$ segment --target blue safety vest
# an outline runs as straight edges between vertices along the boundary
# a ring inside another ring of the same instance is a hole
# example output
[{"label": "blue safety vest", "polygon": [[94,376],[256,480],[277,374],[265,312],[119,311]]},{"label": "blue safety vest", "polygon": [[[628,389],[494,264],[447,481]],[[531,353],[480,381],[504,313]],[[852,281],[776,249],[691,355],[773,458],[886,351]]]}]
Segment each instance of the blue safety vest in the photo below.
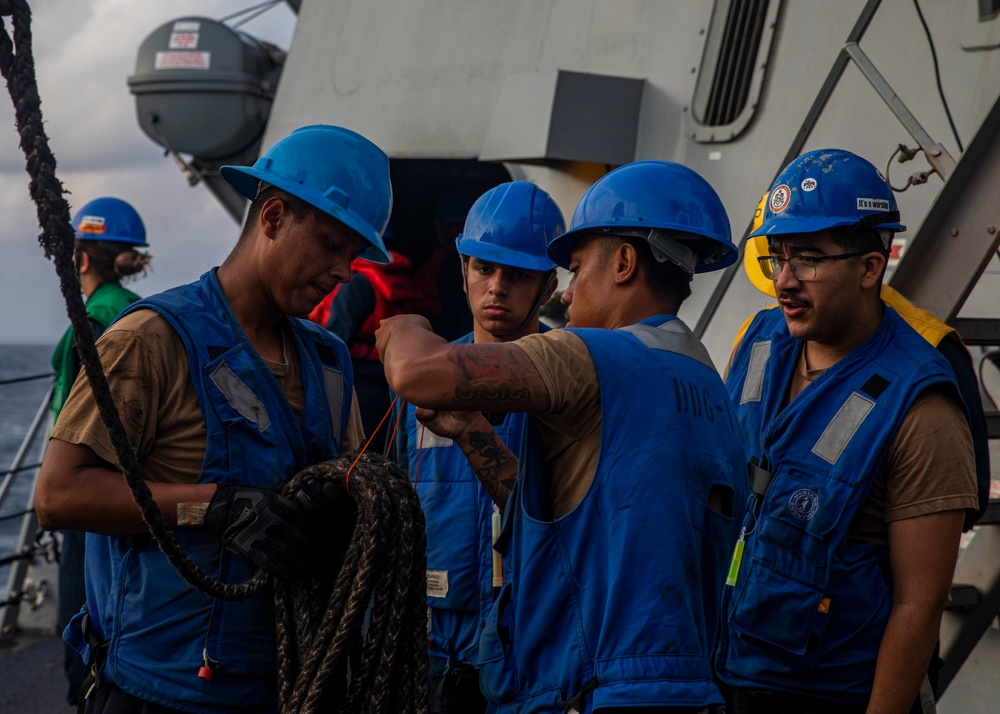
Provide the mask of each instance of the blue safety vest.
[{"label": "blue safety vest", "polygon": [[[427,603],[430,610],[429,654],[473,666],[477,664],[480,637],[494,599],[492,529],[494,505],[460,448],[451,440],[437,435],[421,426],[415,418],[415,407],[407,403],[403,420],[405,428],[406,467],[419,497],[426,521],[428,588]],[[506,413],[501,424],[493,427],[499,439],[515,454],[519,453],[525,418],[523,413]],[[454,342],[468,345],[474,340],[472,332]]]},{"label": "blue safety vest", "polygon": [[788,392],[802,343],[790,336],[781,310],[767,310],[757,314],[735,354],[727,383],[731,399],[736,403],[748,457],[760,460],[755,490],[766,491],[746,520],[746,543],[735,587],[727,590],[728,629],[717,660],[721,678],[730,685],[793,692],[849,703],[866,702],[873,684],[876,656],[893,602],[886,547],[874,544],[847,542],[852,520],[867,497],[891,441],[914,399],[932,384],[954,384],[953,374],[944,358],[887,306],[880,326],[865,342],[820,375],[787,405]]},{"label": "blue safety vest", "polygon": [[563,712],[568,705],[583,714],[611,706],[704,706],[721,703],[709,660],[718,636],[722,581],[742,512],[728,517],[707,505],[712,486],[731,492],[738,508],[746,496],[744,457],[734,410],[704,347],[679,319],[660,315],[620,330],[573,329],[588,347],[596,368],[601,404],[600,456],[588,493],[570,513],[553,520],[546,515],[541,446],[535,429],[529,428],[522,449],[521,470],[505,516],[506,555],[513,567],[511,582],[504,584],[481,640],[481,688],[497,712]]},{"label": "blue safety vest", "polygon": [[[137,546],[133,539],[88,534],[86,565],[87,599],[95,636],[111,641],[102,675],[135,696],[164,706],[199,712],[274,711],[276,707],[275,614],[270,589],[242,603],[216,600],[186,584],[153,541]],[[236,483],[264,487],[280,484],[305,467],[339,455],[351,409],[352,372],[347,349],[337,337],[302,319],[289,318],[300,364],[306,403],[300,425],[278,382],[246,337],[229,307],[213,269],[198,281],[139,301],[122,313],[151,308],[164,316],[183,341],[189,357],[191,380],[206,423],[207,445],[199,483]],[[204,571],[228,583],[245,582],[257,570],[249,559],[224,549],[220,537],[204,528],[175,528],[174,533],[186,554]],[[89,654],[78,615],[67,628],[67,638],[86,658]],[[206,655],[216,671],[211,682],[197,677]]]}]

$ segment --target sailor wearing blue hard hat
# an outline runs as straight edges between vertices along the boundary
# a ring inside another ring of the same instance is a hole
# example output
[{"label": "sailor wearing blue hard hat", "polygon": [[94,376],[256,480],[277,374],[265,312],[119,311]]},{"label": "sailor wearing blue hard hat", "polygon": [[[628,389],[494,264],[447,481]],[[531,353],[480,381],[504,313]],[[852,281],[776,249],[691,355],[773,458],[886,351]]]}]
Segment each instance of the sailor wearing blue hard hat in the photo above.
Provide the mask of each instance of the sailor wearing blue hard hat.
[{"label": "sailor wearing blue hard hat", "polygon": [[[299,129],[274,144],[252,167],[224,166],[221,174],[251,201],[240,238],[226,260],[197,281],[136,302],[110,326],[98,346],[110,387],[152,496],[191,561],[226,583],[246,582],[259,568],[284,581],[308,579],[323,563],[335,572],[353,530],[354,508],[350,497],[334,481],[305,478],[292,499],[277,490],[303,468],[361,447],[363,436],[355,400],[350,357],[342,340],[302,318],[338,284],[350,279],[353,259],[387,260],[381,237],[392,205],[388,157],[355,131],[319,124]],[[240,602],[215,600],[195,590],[172,567],[155,544],[136,546],[147,529],[126,485],[88,385],[79,381],[61,413],[39,476],[35,510],[44,528],[79,528],[92,532],[87,549],[87,612],[75,616],[65,632],[96,677],[86,711],[158,709],[209,714],[232,710],[277,711],[274,601],[269,589]],[[111,221],[105,221],[107,235],[115,234]]]},{"label": "sailor wearing blue hard hat", "polygon": [[[410,474],[421,500],[427,523],[428,572],[430,712],[445,714],[485,711],[486,705],[478,684],[479,641],[495,592],[504,579],[499,558],[492,551],[494,528],[499,529],[499,515],[486,489],[480,483],[459,444],[422,426],[417,418],[424,415],[412,405],[405,405],[397,433],[397,462]],[[546,255],[547,244],[564,230],[564,218],[552,198],[540,188],[523,180],[498,185],[483,194],[470,209],[455,244],[462,259],[463,284],[473,319],[473,332],[456,341],[460,344],[508,342],[539,331],[538,308],[551,297],[556,286],[555,264]],[[525,415],[513,412],[487,416],[497,437],[513,452],[518,451]],[[440,430],[445,415],[441,415],[432,426]]]},{"label": "sailor wearing blue hard hat", "polygon": [[[82,292],[86,301],[86,313],[95,337],[99,336],[122,310],[140,298],[121,284],[131,277],[144,274],[152,256],[136,248],[146,247],[146,231],[138,212],[127,201],[112,197],[102,197],[88,202],[77,211],[72,220],[76,240],[74,258]],[[84,572],[85,533],[75,530],[64,530],[59,568],[59,622],[63,627],[85,602]],[[55,374],[50,409],[54,421],[58,416],[81,367],[72,328],[68,328],[52,354],[52,366]],[[84,674],[84,663],[76,652],[68,646],[63,668],[69,681],[68,702],[75,706]]]},{"label": "sailor wearing blue hard hat", "polygon": [[528,423],[518,458],[501,444],[478,411],[455,435],[487,490],[504,511],[504,529],[497,546],[511,570],[485,623],[478,654],[481,687],[495,712],[664,711],[664,707],[686,707],[693,711],[723,703],[713,679],[711,657],[720,622],[719,601],[729,549],[745,494],[745,468],[735,414],[704,346],[674,315],[689,293],[693,274],[724,267],[737,259],[725,210],[714,189],[694,171],[672,162],[650,161],[625,165],[605,175],[580,199],[569,231],[549,239],[548,257],[571,272],[571,283],[564,293],[570,326],[500,344],[449,345],[436,338],[418,318],[399,317],[384,321],[377,338],[390,385],[403,397],[427,409],[527,412]]},{"label": "sailor wearing blue hard hat", "polygon": [[[72,220],[76,240],[74,258],[86,303],[87,315],[99,335],[122,309],[139,299],[138,295],[122,287],[121,281],[131,276],[144,273],[151,259],[148,254],[134,249],[147,246],[145,227],[137,211],[126,200],[110,197],[104,197],[90,201],[78,210]],[[79,371],[80,366],[72,335],[71,328],[64,335],[52,358],[56,375],[53,396],[50,406],[53,418],[57,417]]]},{"label": "sailor wearing blue hard hat", "polygon": [[361,237],[365,244],[358,257],[380,263],[389,262],[382,237],[387,226],[392,207],[392,195],[388,159],[380,149],[359,134],[343,128],[323,125],[313,125],[297,129],[277,143],[250,167],[223,166],[220,170],[221,175],[246,197],[256,202],[262,190],[269,187],[285,192],[332,218]]},{"label": "sailor wearing blue hard hat", "polygon": [[546,253],[546,244],[563,232],[565,224],[560,210],[546,192],[524,180],[499,185],[485,193],[470,208],[463,231],[456,239],[457,252],[463,257],[463,279],[478,341],[508,341],[537,330],[538,308],[550,298],[556,286],[555,265]]},{"label": "sailor wearing blue hard hat", "polygon": [[726,383],[737,411],[753,480],[754,498],[735,551],[726,594],[727,625],[717,659],[718,676],[730,687],[730,706],[738,713],[785,711],[821,712],[919,711],[918,691],[925,678],[950,586],[965,513],[978,507],[974,456],[967,411],[947,360],[879,296],[893,235],[904,229],[890,185],[872,164],[850,151],[820,148],[796,159],[778,175],[765,200],[761,225],[750,236],[767,238],[767,253],[756,256],[764,276],[772,281],[778,305],[756,314],[736,348]]}]

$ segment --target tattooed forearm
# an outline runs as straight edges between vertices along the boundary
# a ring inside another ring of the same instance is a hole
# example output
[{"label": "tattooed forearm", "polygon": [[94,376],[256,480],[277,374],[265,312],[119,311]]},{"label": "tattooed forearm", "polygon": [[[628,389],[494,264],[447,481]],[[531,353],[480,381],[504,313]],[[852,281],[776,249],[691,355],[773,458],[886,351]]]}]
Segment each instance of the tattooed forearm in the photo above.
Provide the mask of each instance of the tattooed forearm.
[{"label": "tattooed forearm", "polygon": [[458,400],[478,403],[484,400],[492,402],[511,401],[519,402],[526,400],[531,396],[528,388],[522,385],[492,385],[480,386],[472,384],[460,384],[456,386],[455,395]]},{"label": "tattooed forearm", "polygon": [[479,479],[493,500],[501,509],[505,508],[510,494],[515,484],[518,466],[517,459],[496,434],[493,430],[483,431],[472,430],[466,433],[458,442]]},{"label": "tattooed forearm", "polygon": [[459,402],[471,406],[485,405],[489,408],[522,410],[529,405],[546,403],[548,399],[547,390],[533,363],[521,349],[508,345],[485,345],[477,344],[471,349],[467,345],[455,346],[449,351],[447,357],[454,364],[457,380],[454,395]]},{"label": "tattooed forearm", "polygon": [[525,358],[519,351],[513,352],[509,348],[486,344],[478,344],[470,350],[464,345],[456,345],[449,350],[447,357],[456,367],[459,377],[464,380],[473,380],[495,378],[508,372],[519,365]]}]

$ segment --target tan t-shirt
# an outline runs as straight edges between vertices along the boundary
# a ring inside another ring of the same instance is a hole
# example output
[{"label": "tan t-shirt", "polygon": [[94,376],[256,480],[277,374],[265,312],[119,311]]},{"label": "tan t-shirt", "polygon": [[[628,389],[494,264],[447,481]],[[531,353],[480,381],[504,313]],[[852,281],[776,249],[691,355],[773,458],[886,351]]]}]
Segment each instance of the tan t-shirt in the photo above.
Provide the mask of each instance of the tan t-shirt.
[{"label": "tan t-shirt", "polygon": [[[139,310],[124,317],[109,328],[98,341],[99,354],[126,432],[139,460],[140,470],[146,480],[158,482],[194,483],[200,474],[206,446],[206,432],[202,413],[191,381],[187,353],[180,337],[160,314],[152,310]],[[118,462],[85,376],[81,371],[53,430],[52,437],[71,443],[87,445],[101,458],[114,465]],[[297,416],[301,421],[305,398],[294,341],[287,334],[284,363],[264,361],[277,379]],[[345,452],[359,448],[364,439],[356,397],[352,396],[352,408],[345,438]]]},{"label": "tan t-shirt", "polygon": [[595,474],[600,450],[601,424],[601,410],[599,386],[594,361],[584,342],[574,333],[562,329],[525,336],[513,343],[523,350],[535,366],[546,386],[551,400],[550,411],[530,415],[544,446],[543,474],[545,478],[547,513],[554,519],[571,511],[586,495]]},{"label": "tan t-shirt", "polygon": [[[915,399],[892,440],[866,501],[862,504],[851,525],[849,537],[852,542],[888,543],[888,526],[890,522],[951,510],[978,508],[975,460],[971,435],[963,409],[955,399],[953,390],[943,386],[935,386],[926,390]],[[790,386],[790,399],[798,394],[825,370],[807,370],[801,353]]]}]

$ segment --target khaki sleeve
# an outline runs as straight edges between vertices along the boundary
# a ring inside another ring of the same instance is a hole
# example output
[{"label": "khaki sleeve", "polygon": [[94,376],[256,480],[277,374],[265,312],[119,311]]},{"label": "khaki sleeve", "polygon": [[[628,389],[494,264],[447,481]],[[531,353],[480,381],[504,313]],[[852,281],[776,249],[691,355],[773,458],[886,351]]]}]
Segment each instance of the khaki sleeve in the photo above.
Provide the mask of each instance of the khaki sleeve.
[{"label": "khaki sleeve", "polygon": [[545,506],[548,517],[557,518],[568,513],[579,504],[588,491],[595,472],[600,451],[601,419],[600,391],[595,364],[584,342],[573,332],[557,330],[523,338],[515,342],[529,357],[541,376],[549,393],[551,403],[549,411],[532,413],[531,418],[535,424],[544,447],[542,470],[546,481]]},{"label": "khaki sleeve", "polygon": [[[162,375],[158,373],[157,364],[160,352],[146,341],[149,336],[144,328],[153,313],[149,311],[138,311],[127,316],[110,327],[98,341],[97,348],[105,372],[112,397],[131,445],[139,458],[150,451],[157,430],[158,406]],[[101,459],[116,465],[118,460],[84,371],[81,370],[52,432],[52,437],[69,443],[89,446]]]},{"label": "khaki sleeve", "polygon": [[533,413],[533,418],[555,432],[576,439],[584,438],[600,425],[600,393],[595,364],[584,342],[574,333],[563,330],[555,330],[527,336],[513,343],[523,350],[535,366],[547,388],[551,402],[549,411],[544,413]]},{"label": "khaki sleeve", "polygon": [[964,412],[950,391],[935,386],[919,396],[904,418],[890,446],[885,461],[888,470],[884,521],[889,522],[950,510],[978,508],[975,460],[971,435]]}]

